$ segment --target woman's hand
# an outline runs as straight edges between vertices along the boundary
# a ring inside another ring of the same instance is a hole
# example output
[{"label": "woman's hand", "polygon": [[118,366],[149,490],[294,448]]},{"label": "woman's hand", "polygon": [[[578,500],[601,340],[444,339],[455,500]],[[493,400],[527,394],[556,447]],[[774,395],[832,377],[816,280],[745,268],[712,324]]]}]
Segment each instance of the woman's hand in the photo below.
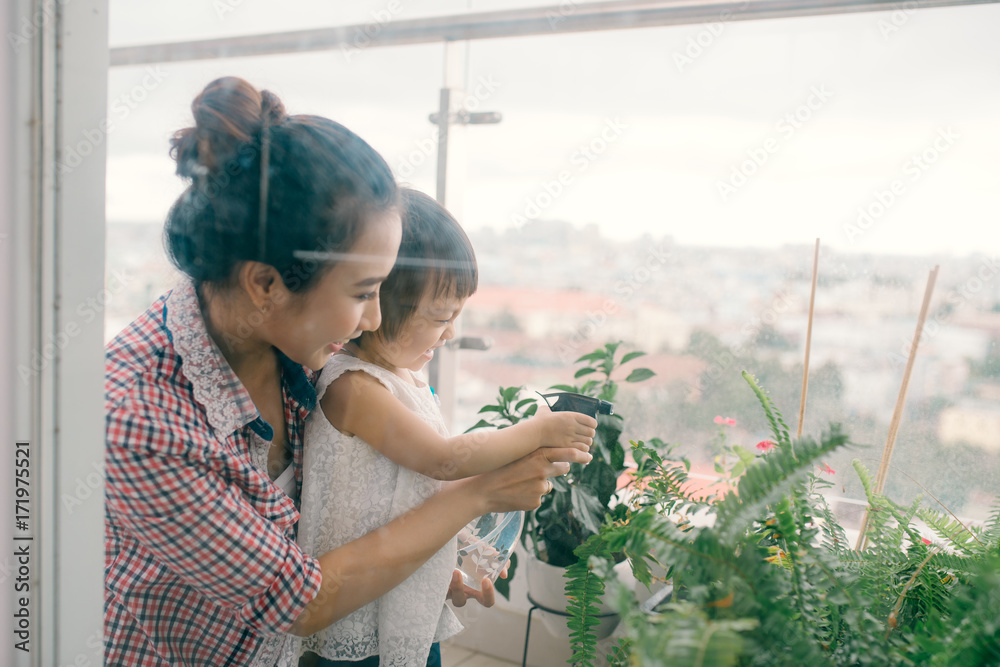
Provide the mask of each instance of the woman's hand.
[{"label": "woman's hand", "polygon": [[455,484],[464,486],[463,491],[469,494],[470,501],[480,503],[481,514],[489,512],[500,512],[536,509],[541,503],[541,497],[552,489],[548,478],[563,475],[569,472],[570,463],[588,464],[593,457],[579,448],[539,448],[522,458],[496,470],[460,481]]},{"label": "woman's hand", "polygon": [[541,412],[531,419],[529,423],[533,422],[539,430],[540,447],[556,448],[571,447],[587,452],[592,445],[598,423],[595,419],[587,415],[574,412]]}]

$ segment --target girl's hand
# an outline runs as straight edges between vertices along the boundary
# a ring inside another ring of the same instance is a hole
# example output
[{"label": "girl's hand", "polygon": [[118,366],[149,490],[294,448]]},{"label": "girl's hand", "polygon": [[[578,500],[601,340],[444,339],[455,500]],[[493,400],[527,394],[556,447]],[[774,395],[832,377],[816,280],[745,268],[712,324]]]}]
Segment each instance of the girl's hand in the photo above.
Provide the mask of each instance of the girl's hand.
[{"label": "girl's hand", "polygon": [[493,471],[459,481],[470,502],[479,505],[479,514],[534,509],[540,506],[542,496],[552,488],[547,478],[563,475],[569,472],[571,463],[589,464],[593,456],[575,447],[547,448],[536,450],[522,458]]},{"label": "girl's hand", "polygon": [[573,447],[585,452],[589,451],[596,433],[597,421],[590,416],[574,412],[542,412],[534,417],[529,423],[534,422],[540,433],[539,446],[553,448]]}]

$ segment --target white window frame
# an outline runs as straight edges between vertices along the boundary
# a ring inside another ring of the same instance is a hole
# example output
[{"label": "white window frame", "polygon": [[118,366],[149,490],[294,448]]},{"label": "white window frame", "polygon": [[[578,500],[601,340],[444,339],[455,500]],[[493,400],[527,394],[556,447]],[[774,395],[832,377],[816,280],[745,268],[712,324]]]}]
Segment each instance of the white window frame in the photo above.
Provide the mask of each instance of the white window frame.
[{"label": "white window frame", "polygon": [[[9,103],[2,113],[0,196],[4,210],[0,259],[5,274],[0,284],[0,298],[6,322],[0,337],[0,369],[4,385],[0,400],[0,423],[4,444],[4,470],[13,470],[15,440],[30,442],[30,541],[8,541],[3,552],[6,558],[12,544],[29,544],[30,653],[15,649],[9,623],[21,593],[6,581],[0,603],[8,639],[0,650],[0,663],[18,666],[103,665],[103,464],[104,452],[103,383],[103,317],[83,317],[76,308],[101,295],[104,288],[105,190],[105,143],[94,134],[106,117],[108,42],[107,0],[15,0],[5,5],[0,21],[5,42],[0,60],[0,88]],[[13,473],[0,482],[4,498],[3,535],[13,537]],[[89,154],[79,168],[59,171],[66,148],[87,142]],[[7,561],[1,576],[15,576]]]}]

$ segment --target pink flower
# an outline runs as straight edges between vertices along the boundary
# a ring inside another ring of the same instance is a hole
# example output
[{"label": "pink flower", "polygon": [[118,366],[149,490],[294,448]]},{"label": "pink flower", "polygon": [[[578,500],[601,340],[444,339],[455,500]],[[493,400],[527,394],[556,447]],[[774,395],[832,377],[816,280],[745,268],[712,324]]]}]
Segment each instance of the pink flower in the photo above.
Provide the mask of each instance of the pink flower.
[{"label": "pink flower", "polygon": [[720,416],[716,416],[714,419],[714,423],[722,425],[735,426],[737,422],[735,419],[729,418],[724,418]]},{"label": "pink flower", "polygon": [[725,424],[730,426],[734,426],[737,424],[736,420],[731,418],[727,418],[725,421]]},{"label": "pink flower", "polygon": [[756,449],[762,452],[767,452],[776,447],[776,445],[773,441],[767,440],[763,440],[756,444]]},{"label": "pink flower", "polygon": [[928,538],[921,537],[921,541],[926,545],[930,545],[932,544],[931,540],[927,539]]},{"label": "pink flower", "polygon": [[714,423],[719,424],[723,424],[724,420],[722,416],[716,416],[714,419]]},{"label": "pink flower", "polygon": [[819,470],[824,473],[825,473],[832,475],[836,472],[832,469],[824,462],[821,466],[818,466]]}]

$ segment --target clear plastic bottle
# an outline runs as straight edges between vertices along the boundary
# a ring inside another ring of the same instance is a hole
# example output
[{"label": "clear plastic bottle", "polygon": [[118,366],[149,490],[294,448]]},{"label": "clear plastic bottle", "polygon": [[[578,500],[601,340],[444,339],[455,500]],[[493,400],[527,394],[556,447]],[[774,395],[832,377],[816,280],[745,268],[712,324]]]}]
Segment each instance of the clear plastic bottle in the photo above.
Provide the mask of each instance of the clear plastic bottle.
[{"label": "clear plastic bottle", "polygon": [[524,523],[524,511],[514,511],[503,513],[492,513],[486,514],[469,523],[459,534],[458,568],[462,573],[464,584],[476,590],[480,590],[482,578],[487,578],[494,583],[506,565],[518,542]]}]

